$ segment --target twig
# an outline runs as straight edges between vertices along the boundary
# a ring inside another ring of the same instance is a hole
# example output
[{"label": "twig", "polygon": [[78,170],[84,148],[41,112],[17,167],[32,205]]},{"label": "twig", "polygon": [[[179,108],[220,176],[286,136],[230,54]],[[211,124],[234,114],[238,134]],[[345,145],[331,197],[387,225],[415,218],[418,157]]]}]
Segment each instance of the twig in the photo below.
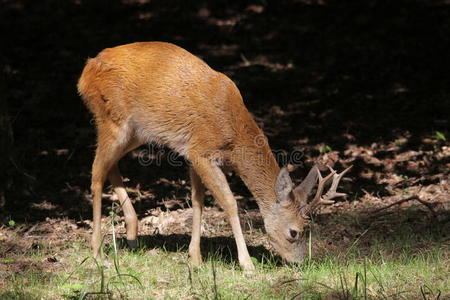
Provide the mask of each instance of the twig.
[{"label": "twig", "polygon": [[396,205],[402,204],[402,203],[417,199],[417,196],[415,195],[408,197],[397,201],[386,206],[382,207],[378,209],[373,210],[371,213],[373,214],[377,213],[381,211],[389,208]]},{"label": "twig", "polygon": [[389,208],[393,206],[397,205],[413,200],[415,200],[419,202],[428,208],[433,215],[436,215],[435,211],[434,211],[432,203],[429,202],[421,199],[420,197],[416,195],[412,195],[412,196],[402,199],[383,207],[372,211],[371,214],[375,214],[379,212]]},{"label": "twig", "polygon": [[29,234],[33,232],[39,224],[36,224],[34,225],[25,232],[24,236],[27,236],[25,237],[29,236]]},{"label": "twig", "polygon": [[45,239],[50,237],[48,236],[41,236],[33,235],[29,235],[27,236],[26,237],[26,238],[33,239]]},{"label": "twig", "polygon": [[423,200],[419,197],[418,196],[416,200],[420,202],[422,204],[426,206],[435,217],[436,215],[436,214],[433,208],[433,205],[431,204],[435,204],[424,200]]}]

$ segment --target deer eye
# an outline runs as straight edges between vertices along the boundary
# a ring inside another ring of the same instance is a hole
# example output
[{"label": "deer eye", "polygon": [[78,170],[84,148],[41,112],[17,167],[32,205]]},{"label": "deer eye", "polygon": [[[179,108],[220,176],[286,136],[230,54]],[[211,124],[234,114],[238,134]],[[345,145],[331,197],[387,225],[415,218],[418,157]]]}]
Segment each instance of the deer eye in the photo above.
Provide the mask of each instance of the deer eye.
[{"label": "deer eye", "polygon": [[289,229],[289,233],[291,238],[294,239],[296,239],[298,236],[298,231],[291,229]]}]

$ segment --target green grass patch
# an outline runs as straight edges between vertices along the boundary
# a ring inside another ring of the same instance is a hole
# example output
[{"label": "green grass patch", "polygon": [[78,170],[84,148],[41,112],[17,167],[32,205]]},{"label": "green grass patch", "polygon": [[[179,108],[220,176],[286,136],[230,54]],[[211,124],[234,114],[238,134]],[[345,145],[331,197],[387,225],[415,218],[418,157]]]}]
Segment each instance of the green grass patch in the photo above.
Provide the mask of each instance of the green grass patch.
[{"label": "green grass patch", "polygon": [[[240,270],[236,258],[233,238],[216,240],[206,237],[203,250],[208,253],[202,266],[197,268],[190,264],[187,252],[188,239],[186,235],[140,237],[138,251],[131,251],[125,248],[121,238],[117,242],[115,229],[106,239],[101,260],[92,258],[88,243],[82,238],[68,240],[57,245],[51,240],[41,240],[25,250],[20,251],[21,235],[8,233],[10,237],[4,244],[6,249],[19,249],[14,252],[4,250],[0,263],[0,299],[320,299],[448,299],[450,295],[450,249],[446,229],[431,222],[418,222],[420,215],[405,210],[401,218],[379,217],[371,222],[345,215],[321,221],[322,227],[315,224],[309,237],[311,250],[301,265],[286,265],[269,252],[256,253],[256,247],[249,247],[257,270],[250,273]],[[114,214],[111,219],[110,229],[114,229]],[[414,216],[415,222],[406,222]],[[341,235],[350,230],[350,235]]]},{"label": "green grass patch", "polygon": [[[94,260],[90,255],[90,250],[80,242],[75,242],[64,254],[59,263],[61,266],[52,272],[32,269],[7,276],[7,283],[0,293],[0,299],[178,299],[182,298],[205,299],[398,299],[442,299],[450,293],[448,248],[444,245],[438,245],[426,251],[418,253],[408,246],[393,256],[391,252],[397,245],[375,244],[367,255],[363,257],[357,246],[344,256],[330,254],[320,259],[307,260],[301,265],[278,265],[276,258],[271,257],[263,258],[256,263],[257,271],[250,273],[242,272],[236,263],[225,262],[220,255],[210,255],[202,267],[196,268],[190,265],[185,251],[170,252],[163,249],[144,249],[133,252],[124,249],[110,252],[101,260]],[[35,253],[30,259],[30,263],[37,263],[45,259],[45,253]],[[403,240],[401,245],[407,245],[408,241]]]}]

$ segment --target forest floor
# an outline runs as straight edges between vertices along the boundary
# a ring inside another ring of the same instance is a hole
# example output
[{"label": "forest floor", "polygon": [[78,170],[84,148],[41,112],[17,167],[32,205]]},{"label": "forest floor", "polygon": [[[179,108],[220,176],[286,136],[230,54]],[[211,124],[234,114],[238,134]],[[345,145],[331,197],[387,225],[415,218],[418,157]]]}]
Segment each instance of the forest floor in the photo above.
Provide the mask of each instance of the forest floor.
[{"label": "forest floor", "polygon": [[[65,217],[49,217],[41,222],[15,224],[14,219],[0,228],[0,295],[2,299],[167,299],[274,299],[449,299],[450,295],[450,197],[450,183],[446,174],[413,176],[395,171],[401,166],[413,172],[430,164],[439,164],[443,158],[449,156],[449,148],[435,139],[433,149],[428,151],[403,151],[395,143],[384,149],[353,147],[340,155],[332,151],[319,155],[319,160],[342,166],[350,165],[390,163],[390,172],[363,174],[385,188],[387,195],[382,195],[362,189],[351,198],[324,208],[315,216],[310,237],[312,253],[302,265],[286,265],[272,252],[263,228],[262,219],[250,196],[236,195],[240,205],[240,215],[250,253],[256,265],[256,271],[249,274],[240,270],[231,229],[223,211],[207,196],[202,228],[202,248],[205,264],[199,268],[191,266],[187,255],[192,219],[192,210],[189,206],[189,184],[184,180],[168,180],[164,178],[154,184],[174,193],[169,197],[158,199],[149,191],[137,186],[128,190],[140,215],[138,250],[133,252],[124,247],[123,237],[125,232],[123,218],[111,193],[104,193],[104,206],[103,231],[105,235],[104,257],[98,260],[92,259],[89,246],[92,222],[88,219],[83,220]],[[355,185],[355,180],[350,174],[342,190]],[[51,209],[50,203],[40,203],[42,210]],[[380,153],[393,159],[378,160]],[[149,207],[146,202],[152,202],[155,207]],[[231,176],[231,183],[237,179]]]}]

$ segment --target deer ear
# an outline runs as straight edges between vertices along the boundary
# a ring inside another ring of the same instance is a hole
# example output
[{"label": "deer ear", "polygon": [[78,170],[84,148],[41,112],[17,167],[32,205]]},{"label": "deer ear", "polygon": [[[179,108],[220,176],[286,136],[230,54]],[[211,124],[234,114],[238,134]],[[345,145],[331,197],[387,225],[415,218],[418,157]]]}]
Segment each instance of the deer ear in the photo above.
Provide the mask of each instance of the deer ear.
[{"label": "deer ear", "polygon": [[277,202],[284,202],[290,200],[290,192],[291,194],[293,188],[293,184],[288,171],[286,167],[283,167],[280,171],[280,172],[277,178],[275,186],[275,191],[276,197]]},{"label": "deer ear", "polygon": [[308,197],[315,185],[316,185],[318,176],[318,169],[317,165],[314,165],[311,169],[306,177],[302,182],[301,184],[297,186],[294,190],[294,192],[298,197],[300,200],[306,204],[307,200]]}]

